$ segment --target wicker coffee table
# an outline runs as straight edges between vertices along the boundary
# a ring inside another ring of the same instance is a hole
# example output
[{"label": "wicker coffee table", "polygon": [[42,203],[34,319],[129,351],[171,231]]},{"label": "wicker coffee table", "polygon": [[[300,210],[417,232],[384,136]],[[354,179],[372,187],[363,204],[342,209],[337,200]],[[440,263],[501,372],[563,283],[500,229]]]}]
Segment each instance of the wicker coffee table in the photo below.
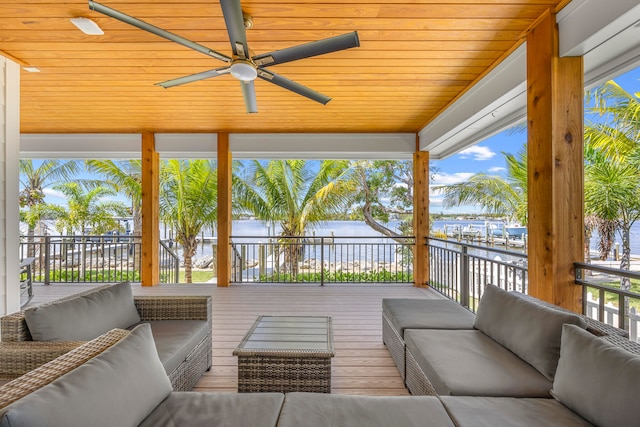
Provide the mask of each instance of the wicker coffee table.
[{"label": "wicker coffee table", "polygon": [[289,392],[298,391],[331,393],[331,359],[334,355],[332,324],[330,316],[259,316],[233,353],[238,357],[238,392]]}]

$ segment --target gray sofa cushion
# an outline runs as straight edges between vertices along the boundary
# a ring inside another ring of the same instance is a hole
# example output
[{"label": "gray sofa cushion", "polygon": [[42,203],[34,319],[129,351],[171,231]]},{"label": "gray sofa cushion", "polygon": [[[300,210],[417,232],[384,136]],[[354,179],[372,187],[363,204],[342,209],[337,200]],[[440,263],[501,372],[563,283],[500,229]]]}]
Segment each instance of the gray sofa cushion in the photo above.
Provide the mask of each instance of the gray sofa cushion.
[{"label": "gray sofa cushion", "polygon": [[124,282],[88,294],[67,300],[26,310],[25,315],[25,320],[34,341],[85,341],[93,339],[115,328],[120,328],[124,329],[139,322],[140,318],[135,306],[130,283]]},{"label": "gray sofa cushion", "polygon": [[519,297],[516,293],[510,293],[492,285],[487,285],[479,305],[475,323],[475,327],[532,365],[548,379],[553,381],[560,353],[560,344],[563,324],[567,323],[586,328],[586,321],[579,315],[556,310]]},{"label": "gray sofa cushion", "polygon": [[310,393],[287,393],[277,427],[324,426],[400,427],[406,426],[441,427],[450,427],[454,426],[437,397],[430,396],[402,397],[360,396],[337,395]]},{"label": "gray sofa cushion", "polygon": [[640,406],[637,402],[640,391],[640,356],[630,353],[572,325],[565,325],[563,329],[560,361],[553,385],[552,395],[560,402],[596,425],[604,427],[636,426],[640,424]]},{"label": "gray sofa cushion", "polygon": [[442,396],[441,400],[450,416],[458,427],[510,427],[514,426],[525,427],[555,426],[570,427],[585,427],[593,425],[553,399],[533,398],[509,398]]},{"label": "gray sofa cushion", "polygon": [[245,393],[241,394],[225,393],[173,392],[141,423],[139,427],[199,427],[236,426],[275,427],[284,399],[284,395],[280,393]]},{"label": "gray sofa cushion", "polygon": [[193,350],[207,335],[209,330],[207,321],[201,320],[161,320],[149,322],[159,357],[168,374],[174,371],[187,357]]},{"label": "gray sofa cushion", "polygon": [[406,330],[405,335],[406,347],[431,382],[439,395],[478,396],[534,397],[550,397],[551,382],[535,369],[517,356],[478,330]]},{"label": "gray sofa cushion", "polygon": [[474,321],[475,316],[469,311],[456,302],[446,299],[407,299],[385,298],[382,302],[383,311],[402,338],[406,329],[473,329]]},{"label": "gray sofa cushion", "polygon": [[172,386],[158,358],[149,325],[141,325],[120,341],[92,359],[49,384],[10,405],[2,420],[2,426],[19,427],[49,426],[88,427],[136,426],[159,404],[172,392]]}]

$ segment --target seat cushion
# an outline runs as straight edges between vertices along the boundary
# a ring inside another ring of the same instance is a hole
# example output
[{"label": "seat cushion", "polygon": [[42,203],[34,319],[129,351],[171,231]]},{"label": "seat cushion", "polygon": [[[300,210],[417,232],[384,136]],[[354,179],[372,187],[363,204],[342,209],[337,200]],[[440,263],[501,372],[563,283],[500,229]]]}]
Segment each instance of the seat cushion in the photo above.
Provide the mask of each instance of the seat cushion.
[{"label": "seat cushion", "polygon": [[473,329],[474,320],[474,316],[471,312],[455,302],[447,299],[407,299],[385,298],[382,302],[383,311],[398,333],[403,337],[405,329]]},{"label": "seat cushion", "polygon": [[199,427],[234,426],[275,427],[285,395],[278,393],[245,393],[241,394],[225,393],[173,392],[141,423],[139,427]]},{"label": "seat cushion", "polygon": [[517,293],[508,292],[492,285],[487,285],[479,305],[475,321],[475,327],[532,365],[548,379],[553,381],[560,353],[560,343],[563,324],[574,324],[586,329],[586,322],[582,316],[547,307],[530,300],[519,297]]},{"label": "seat cushion", "polygon": [[407,330],[405,334],[406,347],[432,384],[439,395],[480,396],[532,397],[550,397],[551,382],[535,369],[517,356],[478,330]]},{"label": "seat cushion", "polygon": [[324,426],[337,426],[396,427],[411,426],[434,427],[450,427],[454,426],[439,400],[432,396],[401,397],[361,396],[337,395],[310,393],[287,393],[277,427]]},{"label": "seat cushion", "polygon": [[565,325],[563,329],[560,359],[552,391],[553,396],[563,404],[594,424],[604,427],[627,426],[636,426],[640,424],[640,406],[637,402],[640,391],[640,356],[618,347],[572,325]]},{"label": "seat cushion", "polygon": [[131,289],[130,283],[124,282],[77,297],[25,310],[25,320],[34,341],[86,341],[94,339],[112,329],[117,328],[125,329],[139,322],[140,318],[135,306]]},{"label": "seat cushion", "polygon": [[514,426],[525,427],[555,426],[570,427],[582,427],[593,426],[589,422],[553,399],[535,398],[509,398],[442,396],[441,400],[450,416],[458,427],[510,427]]},{"label": "seat cushion", "polygon": [[144,322],[150,324],[159,357],[168,375],[173,372],[187,357],[200,342],[206,337],[209,332],[208,323],[203,320],[161,320],[157,321]]},{"label": "seat cushion", "polygon": [[6,410],[1,422],[1,426],[20,427],[48,426],[87,427],[136,426],[150,414],[172,391],[172,386],[157,355],[149,325],[140,325],[124,338],[100,354],[49,384],[13,403]]}]

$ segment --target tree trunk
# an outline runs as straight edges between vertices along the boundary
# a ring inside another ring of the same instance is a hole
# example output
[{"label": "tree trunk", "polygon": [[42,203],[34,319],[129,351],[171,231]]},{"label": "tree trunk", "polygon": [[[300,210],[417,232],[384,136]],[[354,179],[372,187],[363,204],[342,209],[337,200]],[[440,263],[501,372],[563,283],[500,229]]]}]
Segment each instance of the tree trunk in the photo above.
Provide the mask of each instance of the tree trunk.
[{"label": "tree trunk", "polygon": [[[624,221],[621,225],[622,247],[622,255],[620,265],[620,269],[626,271],[630,271],[630,254],[631,251],[630,246],[630,231],[631,225]],[[620,281],[620,286],[621,290],[629,291],[631,288],[631,280],[623,276]]]},{"label": "tree trunk", "polygon": [[196,236],[194,235],[192,236],[186,236],[182,238],[180,243],[183,248],[183,255],[185,271],[185,283],[192,283],[192,258],[195,254],[197,250],[197,243]]},{"label": "tree trunk", "polygon": [[34,241],[35,229],[30,225],[29,225],[27,237],[27,257],[35,257],[35,248]]}]

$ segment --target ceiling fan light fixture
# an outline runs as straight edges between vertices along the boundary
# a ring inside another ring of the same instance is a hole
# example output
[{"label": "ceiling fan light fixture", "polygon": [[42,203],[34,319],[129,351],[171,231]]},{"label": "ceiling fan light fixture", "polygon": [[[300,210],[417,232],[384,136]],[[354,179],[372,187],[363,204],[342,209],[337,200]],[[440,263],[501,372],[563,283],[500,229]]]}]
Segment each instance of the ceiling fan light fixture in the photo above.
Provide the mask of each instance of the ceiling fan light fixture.
[{"label": "ceiling fan light fixture", "polygon": [[84,33],[90,35],[103,35],[104,33],[102,29],[93,21],[87,18],[83,17],[78,17],[74,18],[71,18],[71,22],[79,29]]},{"label": "ceiling fan light fixture", "polygon": [[244,81],[252,81],[256,79],[257,75],[257,70],[255,66],[251,62],[243,60],[234,60],[230,67],[230,72],[232,76],[239,80]]}]

